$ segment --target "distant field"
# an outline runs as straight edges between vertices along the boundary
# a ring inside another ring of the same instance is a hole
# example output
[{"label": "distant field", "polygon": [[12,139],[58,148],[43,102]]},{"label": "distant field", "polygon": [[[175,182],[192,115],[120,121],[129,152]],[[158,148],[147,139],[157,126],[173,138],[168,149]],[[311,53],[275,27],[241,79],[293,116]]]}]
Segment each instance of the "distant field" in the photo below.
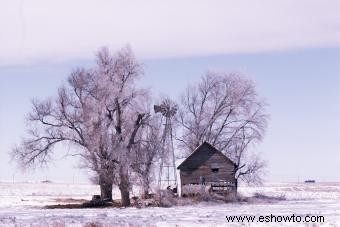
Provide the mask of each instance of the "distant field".
[{"label": "distant field", "polygon": [[[79,209],[58,209],[52,210],[42,209],[46,205],[73,202],[91,198],[93,194],[99,194],[99,187],[94,185],[81,184],[31,183],[0,183],[0,226],[65,226],[83,226],[89,223],[108,226],[142,226],[223,226],[227,224],[225,216],[230,215],[301,215],[325,215],[325,225],[340,226],[340,183],[317,183],[313,184],[295,183],[268,183],[260,187],[240,187],[240,193],[246,197],[251,197],[255,194],[265,197],[281,197],[286,199],[281,201],[273,201],[262,199],[256,199],[241,203],[222,203],[204,202],[194,205],[166,208],[146,208],[142,209],[132,208]],[[298,223],[280,223],[289,226],[296,226]],[[263,226],[263,223],[254,223],[250,225]],[[278,223],[266,223],[275,227]],[[113,195],[118,196],[118,190]]]}]

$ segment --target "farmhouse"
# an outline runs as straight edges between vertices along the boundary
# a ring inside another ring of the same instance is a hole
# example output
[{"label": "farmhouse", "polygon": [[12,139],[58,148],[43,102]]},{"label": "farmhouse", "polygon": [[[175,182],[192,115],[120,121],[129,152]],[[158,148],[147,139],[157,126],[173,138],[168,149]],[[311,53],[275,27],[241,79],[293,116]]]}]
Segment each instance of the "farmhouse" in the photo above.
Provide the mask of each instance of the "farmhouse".
[{"label": "farmhouse", "polygon": [[200,184],[209,186],[213,189],[226,189],[230,190],[235,188],[235,181],[236,164],[227,157],[225,155],[210,144],[206,142],[204,142],[192,152],[190,156],[185,159],[177,168],[180,172],[180,176],[181,188],[186,185],[193,185]]}]

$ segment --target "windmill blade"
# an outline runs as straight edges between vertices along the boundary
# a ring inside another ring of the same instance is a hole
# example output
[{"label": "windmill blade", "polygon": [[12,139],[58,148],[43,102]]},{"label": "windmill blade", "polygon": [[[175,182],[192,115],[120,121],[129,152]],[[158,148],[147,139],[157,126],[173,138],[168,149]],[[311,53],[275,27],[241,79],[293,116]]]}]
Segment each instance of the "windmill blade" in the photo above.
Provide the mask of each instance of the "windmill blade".
[{"label": "windmill blade", "polygon": [[161,106],[157,105],[154,105],[154,112],[157,113],[161,112],[162,109]]}]

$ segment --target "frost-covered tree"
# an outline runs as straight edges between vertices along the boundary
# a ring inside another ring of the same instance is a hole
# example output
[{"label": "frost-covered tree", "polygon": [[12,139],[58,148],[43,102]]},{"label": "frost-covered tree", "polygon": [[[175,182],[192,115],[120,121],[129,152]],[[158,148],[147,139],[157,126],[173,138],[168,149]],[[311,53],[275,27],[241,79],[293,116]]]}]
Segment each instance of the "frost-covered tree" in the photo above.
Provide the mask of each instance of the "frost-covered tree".
[{"label": "frost-covered tree", "polygon": [[144,125],[138,134],[136,139],[138,142],[133,146],[133,150],[132,155],[133,155],[132,162],[132,169],[136,176],[138,183],[141,187],[141,198],[148,198],[151,188],[151,184],[155,176],[155,171],[157,168],[156,164],[158,159],[160,155],[161,147],[161,141],[160,118],[153,116],[149,120],[148,124]]},{"label": "frost-covered tree", "polygon": [[243,179],[249,182],[254,182],[259,181],[260,177],[259,175],[264,165],[259,156],[253,153],[249,146],[262,140],[265,130],[268,116],[265,111],[265,107],[264,102],[260,100],[256,92],[254,82],[236,73],[227,73],[207,72],[201,79],[199,83],[189,86],[182,96],[179,111],[176,119],[181,128],[177,139],[180,148],[188,153],[192,151],[198,146],[205,141],[210,143],[229,157],[236,163],[237,167],[236,180]]},{"label": "frost-covered tree", "polygon": [[136,145],[136,136],[141,127],[149,120],[148,106],[144,104],[148,98],[148,91],[136,88],[135,83],[143,72],[141,64],[136,60],[129,48],[124,48],[114,55],[110,54],[107,48],[103,48],[97,53],[95,66],[90,69],[75,69],[68,78],[68,83],[60,88],[56,98],[43,101],[33,101],[33,108],[28,118],[28,134],[17,147],[13,148],[12,155],[22,166],[26,167],[48,163],[53,155],[55,145],[59,143],[68,143],[74,146],[73,153],[82,156],[82,166],[88,168],[94,172],[99,181],[102,197],[112,199],[112,185],[117,184],[121,192],[122,206],[130,205],[129,192],[131,185],[130,179],[131,169],[131,148]]}]

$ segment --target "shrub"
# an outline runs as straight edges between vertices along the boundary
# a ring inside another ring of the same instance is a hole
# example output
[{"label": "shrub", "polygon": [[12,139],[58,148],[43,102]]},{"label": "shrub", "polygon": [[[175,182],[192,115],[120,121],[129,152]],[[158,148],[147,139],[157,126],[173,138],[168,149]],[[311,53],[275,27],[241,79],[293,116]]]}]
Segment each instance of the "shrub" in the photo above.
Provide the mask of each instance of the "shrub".
[{"label": "shrub", "polygon": [[172,191],[168,190],[158,190],[155,196],[155,200],[157,205],[161,207],[170,207],[174,205],[176,205],[176,197],[174,193]]},{"label": "shrub", "polygon": [[87,223],[83,226],[86,227],[102,227],[103,225],[97,222],[90,222],[88,223]]}]

